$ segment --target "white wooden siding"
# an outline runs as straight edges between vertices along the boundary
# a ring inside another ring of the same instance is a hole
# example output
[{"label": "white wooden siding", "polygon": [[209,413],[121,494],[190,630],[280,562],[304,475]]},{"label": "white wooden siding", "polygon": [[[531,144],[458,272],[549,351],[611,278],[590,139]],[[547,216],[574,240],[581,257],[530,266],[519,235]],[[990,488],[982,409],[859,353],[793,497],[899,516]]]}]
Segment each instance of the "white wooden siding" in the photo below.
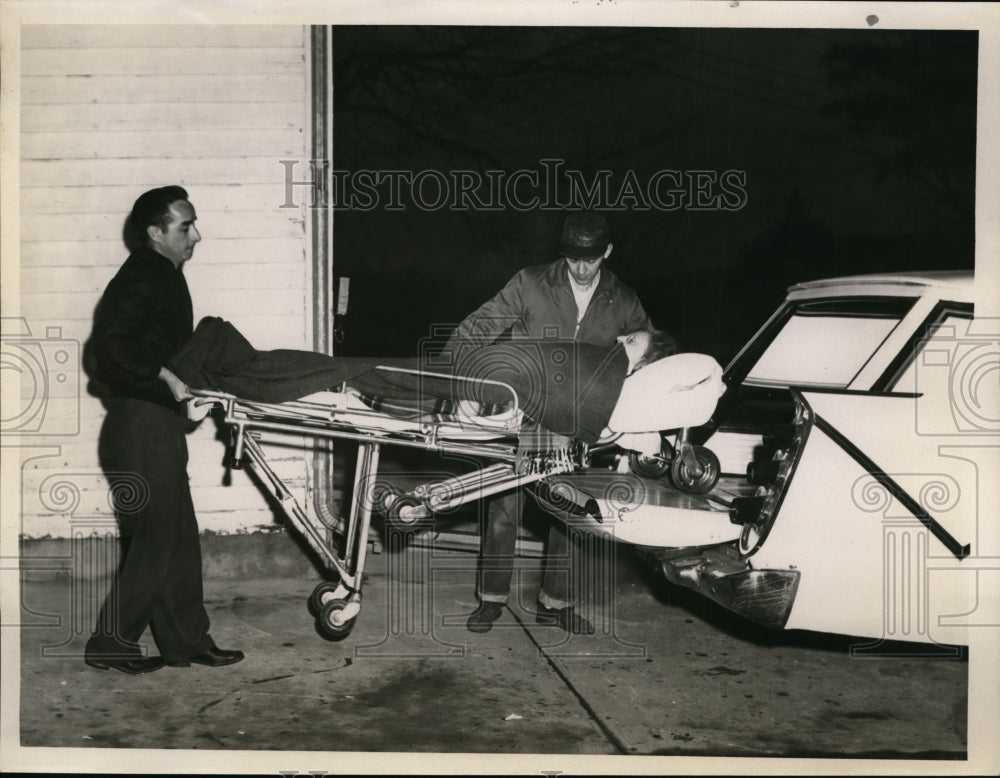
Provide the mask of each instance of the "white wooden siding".
[{"label": "white wooden siding", "polygon": [[[21,29],[20,314],[31,333],[33,353],[52,352],[53,344],[68,344],[69,364],[56,366],[48,353],[49,382],[40,387],[49,400],[41,427],[23,438],[21,464],[21,533],[28,537],[70,537],[73,520],[110,516],[105,484],[95,448],[104,410],[87,392],[78,361],[100,293],[127,255],[121,240],[122,223],[136,197],[147,189],[168,184],[184,185],[196,207],[203,240],[185,269],[194,300],[195,319],[212,314],[231,320],[258,348],[310,348],[310,280],[305,208],[280,208],[285,199],[283,159],[308,160],[308,30],[300,26],[192,26],[26,25]],[[210,420],[189,437],[192,490],[202,529],[240,532],[274,523],[270,506],[244,472],[233,472],[232,486],[223,486],[223,447]],[[307,476],[301,452],[277,451],[277,469],[294,483],[298,498],[305,500]]]}]

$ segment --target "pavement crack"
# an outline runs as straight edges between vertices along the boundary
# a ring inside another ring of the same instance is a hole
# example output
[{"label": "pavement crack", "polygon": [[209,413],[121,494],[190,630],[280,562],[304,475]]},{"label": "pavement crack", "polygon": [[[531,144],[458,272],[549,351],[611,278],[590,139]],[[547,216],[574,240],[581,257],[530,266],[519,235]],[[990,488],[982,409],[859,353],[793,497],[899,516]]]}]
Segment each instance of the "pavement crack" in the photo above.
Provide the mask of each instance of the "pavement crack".
[{"label": "pavement crack", "polygon": [[226,697],[224,696],[206,704],[199,709],[198,712],[199,715],[203,713],[210,708],[222,702],[222,701]]},{"label": "pavement crack", "polygon": [[274,681],[298,677],[304,675],[311,675],[335,672],[345,668],[351,666],[352,662],[351,658],[346,658],[343,665],[309,671],[308,673],[291,673],[255,680],[250,683],[253,685],[261,684]]},{"label": "pavement crack", "polygon": [[634,753],[625,740],[606,723],[580,690],[573,683],[556,661],[544,649],[521,618],[509,607],[505,606],[551,668],[572,693],[591,719],[602,732],[610,743],[623,755],[630,755]]},{"label": "pavement crack", "polygon": [[257,684],[261,684],[283,679],[295,677],[296,674],[286,674],[268,678],[256,680],[250,682],[255,685]]}]

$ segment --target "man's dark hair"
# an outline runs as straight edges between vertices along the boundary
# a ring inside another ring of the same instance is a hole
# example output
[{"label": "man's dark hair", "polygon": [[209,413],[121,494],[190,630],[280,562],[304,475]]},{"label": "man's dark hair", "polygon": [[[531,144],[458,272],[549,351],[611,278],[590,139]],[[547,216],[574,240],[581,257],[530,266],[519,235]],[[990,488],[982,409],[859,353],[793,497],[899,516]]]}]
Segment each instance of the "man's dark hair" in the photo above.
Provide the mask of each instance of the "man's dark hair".
[{"label": "man's dark hair", "polygon": [[171,185],[146,191],[136,200],[123,228],[123,239],[128,251],[134,252],[149,245],[147,227],[155,225],[166,231],[170,222],[170,205],[179,200],[188,200],[188,194],[184,188],[176,185]]},{"label": "man's dark hair", "polygon": [[652,363],[669,356],[677,354],[679,350],[678,344],[672,335],[664,331],[655,329],[649,329],[650,341],[645,353],[636,366],[636,369]]}]

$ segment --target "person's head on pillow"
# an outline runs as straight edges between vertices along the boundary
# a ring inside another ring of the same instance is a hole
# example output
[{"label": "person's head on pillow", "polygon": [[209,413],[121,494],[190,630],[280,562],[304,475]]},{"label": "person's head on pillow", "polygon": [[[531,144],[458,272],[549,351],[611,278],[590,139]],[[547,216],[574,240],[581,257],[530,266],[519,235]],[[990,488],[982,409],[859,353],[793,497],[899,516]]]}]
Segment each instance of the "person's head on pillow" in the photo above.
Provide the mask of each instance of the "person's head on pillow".
[{"label": "person's head on pillow", "polygon": [[631,374],[642,367],[665,357],[675,355],[678,351],[677,343],[671,335],[661,330],[653,329],[649,330],[639,330],[616,338],[624,347],[629,362],[627,374]]}]

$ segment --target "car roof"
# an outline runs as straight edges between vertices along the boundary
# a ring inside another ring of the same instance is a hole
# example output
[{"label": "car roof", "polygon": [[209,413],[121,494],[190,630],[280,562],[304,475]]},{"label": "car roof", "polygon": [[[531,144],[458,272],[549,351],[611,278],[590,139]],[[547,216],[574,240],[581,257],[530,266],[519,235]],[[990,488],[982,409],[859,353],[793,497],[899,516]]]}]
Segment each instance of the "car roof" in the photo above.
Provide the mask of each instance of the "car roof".
[{"label": "car roof", "polygon": [[867,295],[911,296],[928,294],[959,301],[971,301],[975,293],[973,271],[922,271],[857,275],[815,280],[796,284],[788,289],[788,299],[814,298],[818,296]]}]

